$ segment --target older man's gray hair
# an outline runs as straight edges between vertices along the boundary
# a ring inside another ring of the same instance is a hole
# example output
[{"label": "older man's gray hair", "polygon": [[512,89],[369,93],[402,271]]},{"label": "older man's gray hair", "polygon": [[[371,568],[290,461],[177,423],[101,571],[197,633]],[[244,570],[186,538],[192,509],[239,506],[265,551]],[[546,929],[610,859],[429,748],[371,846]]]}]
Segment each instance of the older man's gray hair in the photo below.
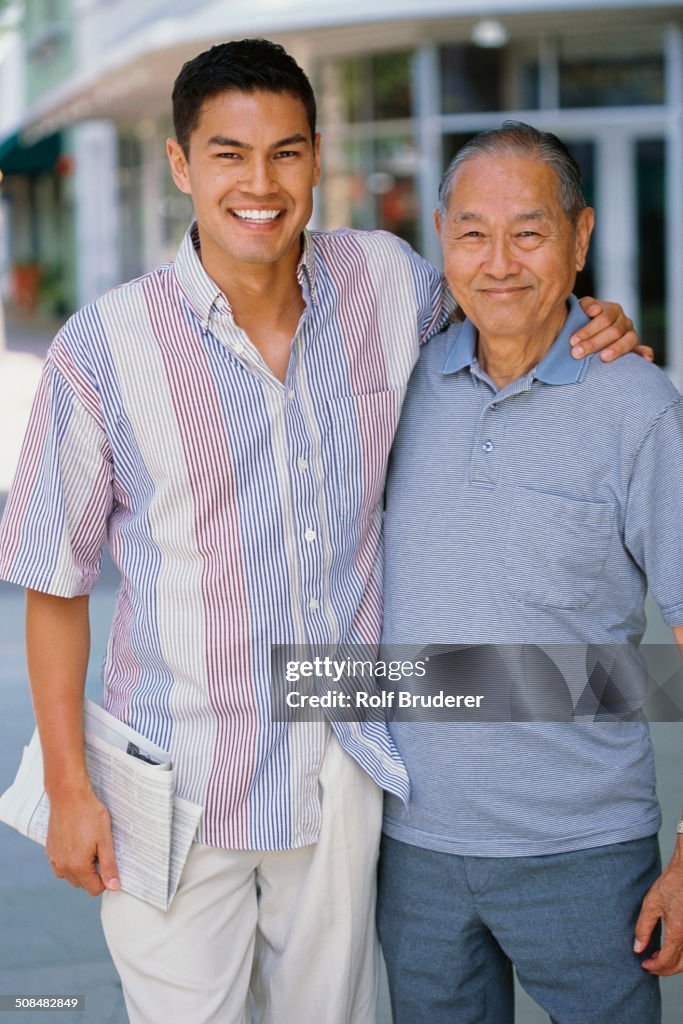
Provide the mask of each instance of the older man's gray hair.
[{"label": "older man's gray hair", "polygon": [[484,155],[511,155],[532,157],[548,164],[555,171],[558,181],[558,196],[561,207],[567,214],[572,224],[576,224],[580,211],[587,206],[583,193],[580,170],[576,162],[560,139],[552,133],[539,130],[523,122],[507,120],[498,128],[481,132],[472,138],[457,152],[444,173],[438,192],[439,208],[442,219],[446,216],[454,179],[459,169],[467,160]]}]

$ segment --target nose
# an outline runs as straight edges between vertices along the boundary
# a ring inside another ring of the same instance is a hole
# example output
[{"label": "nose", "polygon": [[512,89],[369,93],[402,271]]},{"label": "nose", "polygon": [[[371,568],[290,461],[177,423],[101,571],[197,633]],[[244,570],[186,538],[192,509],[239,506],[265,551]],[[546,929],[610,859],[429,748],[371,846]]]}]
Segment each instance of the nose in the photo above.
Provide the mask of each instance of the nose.
[{"label": "nose", "polygon": [[242,190],[251,194],[260,196],[272,194],[278,190],[273,177],[273,168],[267,156],[260,157],[255,155],[246,164],[240,183]]},{"label": "nose", "polygon": [[493,235],[490,240],[483,269],[492,277],[500,280],[519,273],[520,265],[513,252],[509,240],[503,235]]}]

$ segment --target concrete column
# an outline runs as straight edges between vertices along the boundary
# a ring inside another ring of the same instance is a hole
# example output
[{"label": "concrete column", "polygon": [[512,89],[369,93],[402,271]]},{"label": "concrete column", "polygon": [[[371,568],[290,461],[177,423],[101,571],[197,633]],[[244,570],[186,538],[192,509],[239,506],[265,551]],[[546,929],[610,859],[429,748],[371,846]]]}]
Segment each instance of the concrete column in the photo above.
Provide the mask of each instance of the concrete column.
[{"label": "concrete column", "polygon": [[435,46],[422,46],[414,55],[413,77],[414,85],[414,106],[413,115],[416,125],[416,142],[419,155],[417,188],[419,200],[421,239],[420,250],[427,259],[441,268],[442,258],[440,244],[433,224],[433,212],[437,205],[437,197],[443,158],[441,128],[439,116],[440,100],[438,93],[438,56]]},{"label": "concrete column", "polygon": [[118,249],[119,209],[117,148],[117,133],[115,124],[110,121],[86,121],[73,128],[73,139],[75,166],[74,195],[75,200],[77,301],[79,306],[91,301],[120,282],[119,255]]},{"label": "concrete column", "polygon": [[160,132],[158,123],[149,118],[138,126],[138,135],[141,141],[142,166],[141,171],[141,187],[143,230],[143,271],[148,272],[164,261],[163,213],[162,208],[162,175],[167,168],[167,162],[164,150],[164,142]]},{"label": "concrete column", "polygon": [[639,291],[637,275],[638,260],[637,245],[638,240],[637,221],[637,187],[632,130],[609,125],[600,132],[596,147],[596,206],[598,213],[597,240],[597,293],[599,297],[620,303],[638,328],[640,317]]}]

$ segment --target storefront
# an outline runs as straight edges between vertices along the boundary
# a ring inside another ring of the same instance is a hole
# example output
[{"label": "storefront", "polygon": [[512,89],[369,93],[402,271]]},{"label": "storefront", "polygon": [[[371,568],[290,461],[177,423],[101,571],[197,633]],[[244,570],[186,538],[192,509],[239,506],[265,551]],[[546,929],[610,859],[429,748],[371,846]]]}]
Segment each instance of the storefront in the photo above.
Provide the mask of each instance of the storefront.
[{"label": "storefront", "polygon": [[[163,145],[170,130],[170,93],[174,77],[184,60],[219,40],[261,34],[282,42],[311,74],[318,98],[324,170],[312,223],[322,227],[386,228],[403,236],[437,264],[441,256],[431,221],[440,177],[451,156],[470,135],[512,117],[554,131],[567,142],[583,169],[587,195],[599,214],[591,258],[578,289],[621,301],[678,384],[683,387],[683,348],[677,331],[683,319],[683,0],[667,4],[606,0],[498,0],[495,16],[488,16],[486,3],[462,0],[375,0],[371,10],[360,0],[330,0],[323,8],[313,0],[260,0],[235,12],[225,3],[171,0],[141,8],[135,0],[82,0],[76,72],[26,114],[33,132],[41,136],[70,125],[73,153],[79,301],[85,301],[118,279],[134,276],[172,256],[191,215],[190,202],[171,185]],[[98,62],[93,59],[93,39],[99,41]]]}]

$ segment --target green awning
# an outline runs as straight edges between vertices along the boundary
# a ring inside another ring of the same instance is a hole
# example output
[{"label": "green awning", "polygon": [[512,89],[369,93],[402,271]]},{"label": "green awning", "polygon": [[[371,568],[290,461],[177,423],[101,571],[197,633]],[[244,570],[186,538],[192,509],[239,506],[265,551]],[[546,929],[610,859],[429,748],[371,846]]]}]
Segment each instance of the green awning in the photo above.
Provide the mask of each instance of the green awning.
[{"label": "green awning", "polygon": [[0,169],[4,175],[36,175],[53,170],[62,150],[62,140],[61,133],[57,132],[44,138],[33,144],[25,144],[22,140],[21,132],[16,132],[0,142]]}]

